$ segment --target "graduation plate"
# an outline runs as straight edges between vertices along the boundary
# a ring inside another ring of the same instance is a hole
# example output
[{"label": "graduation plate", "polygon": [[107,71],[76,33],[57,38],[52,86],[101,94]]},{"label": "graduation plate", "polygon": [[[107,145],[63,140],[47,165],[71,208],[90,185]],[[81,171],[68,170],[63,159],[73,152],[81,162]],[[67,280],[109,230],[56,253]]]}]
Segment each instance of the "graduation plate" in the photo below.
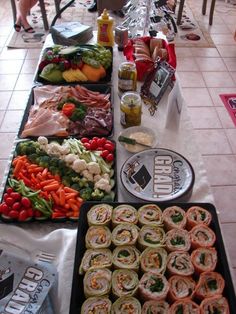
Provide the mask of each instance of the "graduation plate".
[{"label": "graduation plate", "polygon": [[191,195],[195,177],[193,168],[189,162],[181,155],[173,151],[162,148],[153,148],[138,153],[130,157],[122,166],[120,175],[122,184],[123,184],[127,191],[137,198],[147,201],[156,201],[160,202],[176,200],[184,201],[188,199]]}]

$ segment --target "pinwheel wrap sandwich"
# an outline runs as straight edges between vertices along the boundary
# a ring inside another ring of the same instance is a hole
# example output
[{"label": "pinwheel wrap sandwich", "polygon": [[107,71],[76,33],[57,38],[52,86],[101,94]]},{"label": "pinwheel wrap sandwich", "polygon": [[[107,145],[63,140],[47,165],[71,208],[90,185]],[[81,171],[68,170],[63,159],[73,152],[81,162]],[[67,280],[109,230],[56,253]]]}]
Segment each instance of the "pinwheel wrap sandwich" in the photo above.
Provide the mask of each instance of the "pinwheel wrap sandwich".
[{"label": "pinwheel wrap sandwich", "polygon": [[119,246],[118,248],[117,246],[113,252],[113,264],[116,269],[120,269],[118,268],[125,269],[129,269],[137,271],[139,270],[140,256],[140,252],[133,246]]},{"label": "pinwheel wrap sandwich", "polygon": [[196,284],[192,277],[188,277],[179,275],[174,275],[170,277],[168,281],[170,285],[169,294],[169,296],[170,300],[174,302],[174,301],[186,298],[192,298],[192,296],[193,296]]},{"label": "pinwheel wrap sandwich", "polygon": [[150,300],[152,301],[146,301],[143,305],[142,310],[142,314],[151,314],[149,313],[156,314],[169,314],[169,304],[167,302],[163,301],[154,301]]},{"label": "pinwheel wrap sandwich", "polygon": [[152,273],[159,274],[164,274],[164,273],[166,269],[167,257],[167,253],[165,249],[160,247],[158,248],[146,248],[142,253],[140,259],[141,268],[143,272],[146,272],[151,271]]},{"label": "pinwheel wrap sandwich", "polygon": [[[200,313],[203,314],[219,313],[220,314],[230,314],[229,305],[227,299],[221,295],[217,295],[209,298],[206,298],[201,302],[200,307]],[[231,314],[233,314],[232,312]]]},{"label": "pinwheel wrap sandwich", "polygon": [[193,206],[189,208],[186,213],[187,221],[187,229],[189,230],[193,228],[195,226],[202,223],[208,226],[209,226],[212,220],[212,216],[210,212],[203,208],[198,206]]},{"label": "pinwheel wrap sandwich", "polygon": [[205,248],[201,247],[192,252],[191,255],[191,260],[194,266],[196,274],[197,273],[198,274],[202,272],[210,271],[214,271],[216,267],[217,261],[217,252],[215,248],[213,247],[209,248]]},{"label": "pinwheel wrap sandwich", "polygon": [[95,249],[100,248],[108,248],[111,244],[111,233],[109,228],[105,226],[91,226],[87,231],[85,239],[86,247],[87,248]]},{"label": "pinwheel wrap sandwich", "polygon": [[225,286],[225,282],[221,274],[220,274],[216,272],[203,272],[202,274],[201,272],[195,291],[195,296],[200,299],[204,299],[219,294],[217,295],[222,294]]},{"label": "pinwheel wrap sandwich", "polygon": [[107,295],[110,293],[111,287],[111,283],[112,273],[109,269],[103,268],[101,269],[91,269],[87,271],[85,275],[83,280],[84,292],[86,298],[96,296],[102,296]]},{"label": "pinwheel wrap sandwich", "polygon": [[175,228],[167,232],[166,237],[166,245],[167,251],[171,252],[176,251],[189,251],[191,246],[190,236],[187,230]]},{"label": "pinwheel wrap sandwich", "polygon": [[190,255],[186,252],[178,251],[177,252],[173,252],[168,255],[167,262],[167,269],[170,275],[177,275],[186,276],[190,276],[194,273],[194,269],[193,264],[192,264]]},{"label": "pinwheel wrap sandwich", "polygon": [[210,228],[203,224],[199,224],[191,229],[190,233],[191,245],[192,249],[195,249],[201,247],[212,247],[214,244],[216,240],[216,237],[214,232]]},{"label": "pinwheel wrap sandwich", "polygon": [[183,299],[175,302],[171,305],[169,312],[169,314],[177,314],[181,313],[186,314],[200,314],[200,309],[199,305],[192,301],[193,300],[187,299]]},{"label": "pinwheel wrap sandwich", "polygon": [[163,221],[166,229],[169,230],[176,228],[184,229],[186,225],[187,220],[186,219],[186,215],[185,211],[181,208],[177,206],[173,206],[166,208],[163,212]]},{"label": "pinwheel wrap sandwich", "polygon": [[169,284],[165,276],[163,275],[157,274],[150,272],[146,272],[141,278],[139,284],[139,289],[140,297],[145,301],[149,300],[153,300],[157,301],[165,299],[169,290]]},{"label": "pinwheel wrap sandwich", "polygon": [[81,314],[95,313],[110,314],[111,312],[111,308],[112,304],[110,300],[106,297],[89,297],[83,304],[81,310]]},{"label": "pinwheel wrap sandwich", "polygon": [[106,226],[110,224],[112,215],[112,211],[113,207],[110,205],[106,204],[97,204],[93,206],[92,206],[88,212],[87,215],[87,219],[89,226],[93,225]]},{"label": "pinwheel wrap sandwich", "polygon": [[139,233],[138,241],[140,249],[144,249],[148,247],[154,247],[152,248],[163,246],[165,242],[166,235],[164,229],[155,225],[144,225],[141,229]]},{"label": "pinwheel wrap sandwich", "polygon": [[158,225],[156,226],[162,225],[162,211],[157,205],[153,204],[148,204],[141,206],[138,210],[138,216],[139,224],[142,225],[147,225],[151,224],[152,225]]},{"label": "pinwheel wrap sandwich", "polygon": [[138,275],[135,271],[127,269],[118,269],[113,272],[112,277],[112,292],[115,297],[134,296],[136,293],[138,288],[139,282]]},{"label": "pinwheel wrap sandwich", "polygon": [[138,215],[137,210],[132,206],[127,204],[123,204],[118,206],[113,209],[112,220],[113,227],[121,223],[128,223],[137,224],[138,220]]},{"label": "pinwheel wrap sandwich", "polygon": [[86,250],[81,262],[81,264],[79,270],[79,274],[83,274],[92,268],[110,268],[112,265],[112,254],[110,250],[108,249],[89,249],[87,250]]},{"label": "pinwheel wrap sandwich", "polygon": [[120,224],[115,227],[112,232],[112,242],[115,246],[128,245],[135,245],[137,241],[139,234],[139,229],[136,225],[128,223],[122,223],[124,224]]}]

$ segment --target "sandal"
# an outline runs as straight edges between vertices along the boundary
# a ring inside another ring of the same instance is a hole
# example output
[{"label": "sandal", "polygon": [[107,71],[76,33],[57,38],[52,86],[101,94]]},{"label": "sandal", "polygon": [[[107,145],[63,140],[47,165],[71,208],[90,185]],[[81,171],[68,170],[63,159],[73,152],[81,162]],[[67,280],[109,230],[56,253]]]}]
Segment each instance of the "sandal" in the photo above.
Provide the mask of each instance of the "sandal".
[{"label": "sandal", "polygon": [[14,26],[14,28],[16,32],[20,32],[21,28],[21,25],[15,23]]},{"label": "sandal", "polygon": [[26,28],[23,26],[22,26],[25,32],[28,33],[35,33],[35,31],[32,27]]}]

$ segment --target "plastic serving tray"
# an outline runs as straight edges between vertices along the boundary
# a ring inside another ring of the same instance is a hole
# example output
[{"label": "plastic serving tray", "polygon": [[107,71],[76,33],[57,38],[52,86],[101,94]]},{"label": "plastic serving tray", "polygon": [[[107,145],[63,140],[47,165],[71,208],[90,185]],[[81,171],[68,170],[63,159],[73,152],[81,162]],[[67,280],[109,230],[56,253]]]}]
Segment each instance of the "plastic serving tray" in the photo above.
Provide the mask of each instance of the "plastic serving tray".
[{"label": "plastic serving tray", "polygon": [[[227,298],[229,305],[230,309],[230,313],[234,313],[236,308],[236,301],[233,283],[231,278],[230,271],[224,246],[217,215],[214,205],[207,203],[168,203],[157,203],[152,202],[152,204],[156,204],[163,210],[168,207],[173,205],[179,206],[183,209],[186,210],[192,206],[200,206],[204,208],[209,211],[212,215],[212,221],[209,227],[215,232],[216,236],[216,242],[214,246],[216,248],[218,256],[218,262],[215,271],[219,272],[223,277],[225,281],[225,286],[223,295]],[[91,203],[87,202],[82,206],[79,220],[77,238],[77,242],[76,246],[74,268],[73,277],[71,298],[70,309],[70,314],[75,314],[80,313],[81,307],[85,299],[83,287],[83,275],[78,274],[79,267],[83,256],[86,249],[85,244],[85,236],[88,228],[87,217],[87,213],[89,210],[95,203]],[[128,203],[122,202],[123,203],[114,202],[112,203],[106,203],[115,207],[122,204],[128,204],[133,206],[137,209],[142,206],[149,203]]]},{"label": "plastic serving tray", "polygon": [[[18,133],[18,137],[21,139],[26,139],[22,137],[22,133],[26,124],[28,120],[29,114],[31,109],[34,104],[34,88],[37,87],[41,87],[39,86],[34,86],[31,90],[28,100],[27,104]],[[102,93],[103,94],[110,94],[110,101],[112,105],[113,103],[113,94],[111,86],[104,84],[86,84],[82,85],[89,90]],[[110,132],[104,137],[110,137],[113,135],[114,121],[114,117],[113,112],[114,114],[113,106],[111,107],[112,113],[112,127],[111,132]],[[38,138],[38,136],[30,136],[26,138],[34,139]],[[58,136],[47,136],[47,138],[58,138]],[[95,134],[90,137],[95,136],[103,136],[98,134]],[[69,86],[75,86],[81,84],[72,84]],[[79,137],[77,136],[72,134],[68,136]],[[62,136],[61,138],[66,138]],[[62,85],[57,85],[60,86]]]},{"label": "plastic serving tray", "polygon": [[[79,84],[90,84],[88,83],[96,84],[111,83],[112,74],[113,66],[113,48],[111,47],[105,47],[105,48],[110,50],[112,54],[112,61],[111,65],[106,71],[106,76],[97,82],[93,82],[89,81],[85,82],[76,82]],[[57,84],[59,83],[53,83],[46,80],[40,77],[41,70],[37,67],[36,73],[35,75],[34,82],[35,84],[52,85],[59,85]],[[42,57],[46,51],[47,52],[50,48],[50,47],[43,49],[38,65],[39,67],[40,62],[42,61]],[[72,84],[65,81],[61,81],[59,84],[61,85],[69,85]]]}]

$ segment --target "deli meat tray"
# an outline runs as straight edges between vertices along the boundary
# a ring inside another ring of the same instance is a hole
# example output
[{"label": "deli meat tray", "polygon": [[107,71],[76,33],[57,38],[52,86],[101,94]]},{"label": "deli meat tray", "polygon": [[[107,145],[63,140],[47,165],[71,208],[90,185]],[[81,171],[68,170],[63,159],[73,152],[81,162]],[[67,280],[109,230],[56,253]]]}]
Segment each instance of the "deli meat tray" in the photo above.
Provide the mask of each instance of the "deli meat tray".
[{"label": "deli meat tray", "polygon": [[78,137],[84,137],[101,136],[108,137],[112,136],[114,123],[113,118],[113,96],[111,86],[103,84],[86,84],[82,85],[76,84],[72,84],[67,86],[55,85],[34,86],[31,91],[18,134],[18,138],[36,138],[41,135],[51,137],[59,137],[63,138],[71,136]]},{"label": "deli meat tray", "polygon": [[154,203],[127,203],[111,202],[95,203],[87,202],[82,205],[79,221],[75,257],[70,308],[70,314],[81,313],[92,313],[95,308],[103,309],[105,313],[128,313],[127,308],[132,313],[149,313],[153,309],[162,309],[162,313],[172,314],[185,313],[186,306],[193,313],[215,313],[234,313],[236,308],[236,299],[232,280],[215,207],[209,203]]},{"label": "deli meat tray", "polygon": [[[104,138],[97,138],[86,139],[86,143],[82,140],[74,138],[60,139],[54,138],[53,140],[45,137],[41,137],[36,140],[22,140],[17,143],[14,151],[0,205],[0,221],[7,223],[27,223],[51,221],[54,222],[67,222],[72,221],[77,223],[82,203],[89,201],[113,201],[117,198],[116,175],[116,147],[114,142]],[[105,150],[92,150],[99,144]]]},{"label": "deli meat tray", "polygon": [[[48,47],[43,50],[41,56],[36,72],[34,82],[36,84],[50,84],[55,85],[60,84],[67,85],[71,83],[75,83],[82,84],[86,83],[99,84],[107,84],[111,83],[113,64],[113,49],[110,47],[99,47],[105,50],[105,52],[97,52],[95,57],[89,50],[97,45],[85,45],[67,46],[56,45],[56,46]],[[97,71],[101,63],[104,66],[99,79]],[[84,63],[93,66],[89,67],[89,71],[83,69]],[[79,51],[80,48],[88,51]],[[84,52],[85,52],[86,56],[84,56]],[[98,60],[99,64],[96,64]],[[83,76],[88,74],[88,76]]]}]

